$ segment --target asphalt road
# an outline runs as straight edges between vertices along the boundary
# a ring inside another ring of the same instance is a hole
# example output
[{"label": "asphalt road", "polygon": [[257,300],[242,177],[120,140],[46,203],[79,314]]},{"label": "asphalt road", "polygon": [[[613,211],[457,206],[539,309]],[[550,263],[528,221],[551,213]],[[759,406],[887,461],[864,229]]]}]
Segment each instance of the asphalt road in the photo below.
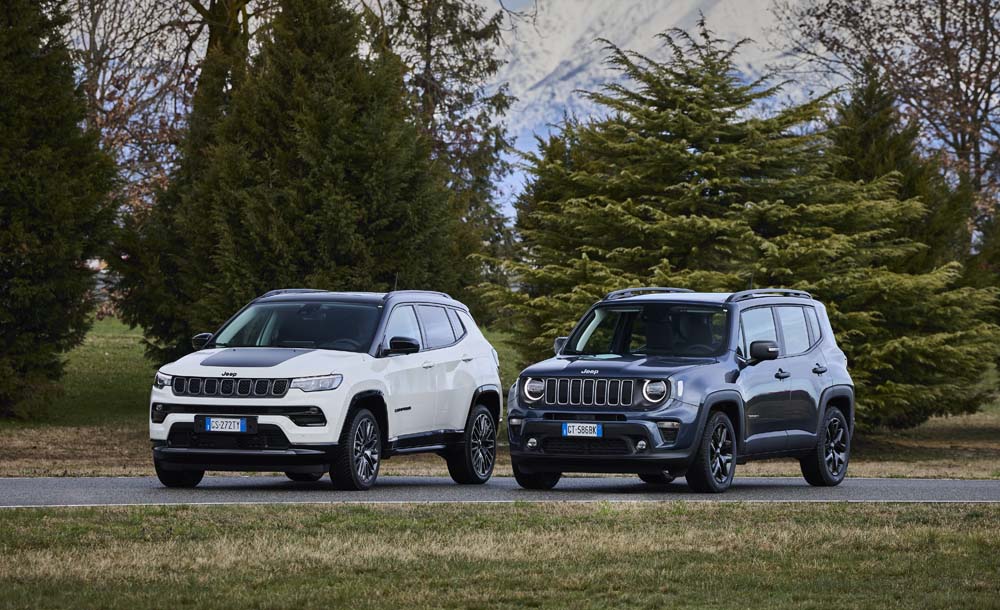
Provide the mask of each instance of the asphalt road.
[{"label": "asphalt road", "polygon": [[758,502],[1000,502],[1000,480],[882,479],[849,478],[835,488],[813,488],[798,478],[737,478],[732,488],[722,495],[692,494],[682,480],[665,487],[650,486],[631,478],[563,478],[554,490],[545,492],[522,490],[512,478],[496,477],[484,486],[458,486],[446,477],[381,477],[375,488],[366,492],[341,492],[331,489],[328,478],[316,483],[294,483],[280,476],[207,476],[197,489],[167,489],[153,477],[33,478],[0,478],[0,507],[79,506],[187,504],[390,503],[418,502],[441,503],[570,501],[577,502],[749,501]]}]

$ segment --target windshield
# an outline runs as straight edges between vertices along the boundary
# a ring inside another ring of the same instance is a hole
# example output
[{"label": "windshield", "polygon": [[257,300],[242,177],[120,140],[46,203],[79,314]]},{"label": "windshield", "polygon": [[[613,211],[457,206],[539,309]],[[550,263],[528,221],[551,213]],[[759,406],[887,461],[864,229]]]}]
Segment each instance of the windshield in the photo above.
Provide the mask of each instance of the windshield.
[{"label": "windshield", "polygon": [[720,355],[727,347],[728,312],[724,308],[674,303],[651,303],[637,306],[600,307],[593,310],[570,339],[563,353],[567,354],[609,358],[627,355],[638,355],[680,357],[703,357]]},{"label": "windshield", "polygon": [[217,334],[212,347],[270,347],[311,348],[358,352],[367,351],[372,341],[380,315],[380,309],[377,305],[339,302],[280,302],[253,304],[244,310]]}]

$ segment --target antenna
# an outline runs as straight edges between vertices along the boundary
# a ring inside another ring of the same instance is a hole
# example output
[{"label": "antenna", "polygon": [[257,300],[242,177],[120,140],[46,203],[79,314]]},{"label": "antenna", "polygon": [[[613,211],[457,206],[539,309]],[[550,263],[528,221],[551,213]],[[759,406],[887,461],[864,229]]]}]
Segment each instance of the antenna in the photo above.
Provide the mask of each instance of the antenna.
[{"label": "antenna", "polygon": [[398,270],[395,274],[394,284],[393,291],[396,291],[398,288],[398,274],[399,276]]},{"label": "antenna", "polygon": [[751,270],[748,280],[747,290],[753,290],[754,286],[754,275],[755,271]]}]

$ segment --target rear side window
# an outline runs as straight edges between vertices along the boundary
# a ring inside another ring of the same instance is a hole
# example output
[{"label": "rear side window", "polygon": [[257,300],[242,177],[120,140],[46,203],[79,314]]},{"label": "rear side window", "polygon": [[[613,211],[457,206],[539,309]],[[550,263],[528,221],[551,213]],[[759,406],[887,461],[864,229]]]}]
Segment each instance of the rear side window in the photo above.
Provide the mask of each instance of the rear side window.
[{"label": "rear side window", "polygon": [[811,341],[811,345],[818,343],[821,338],[821,333],[818,319],[818,315],[814,307],[806,307],[804,309],[806,313],[806,317],[810,332]]},{"label": "rear side window", "polygon": [[804,308],[795,306],[776,307],[784,341],[784,350],[786,355],[793,355],[802,353],[808,350],[810,346],[809,334],[806,321]]},{"label": "rear side window", "polygon": [[419,305],[417,309],[419,318],[424,329],[427,347],[431,349],[452,344],[456,339],[446,308],[435,306]]},{"label": "rear side window", "polygon": [[456,339],[462,339],[466,334],[466,330],[460,319],[456,310],[448,309],[447,312]]},{"label": "rear side window", "polygon": [[771,308],[767,307],[762,307],[744,311],[741,316],[743,331],[746,343],[745,347],[748,351],[750,344],[756,341],[772,341],[777,342],[777,333]]}]

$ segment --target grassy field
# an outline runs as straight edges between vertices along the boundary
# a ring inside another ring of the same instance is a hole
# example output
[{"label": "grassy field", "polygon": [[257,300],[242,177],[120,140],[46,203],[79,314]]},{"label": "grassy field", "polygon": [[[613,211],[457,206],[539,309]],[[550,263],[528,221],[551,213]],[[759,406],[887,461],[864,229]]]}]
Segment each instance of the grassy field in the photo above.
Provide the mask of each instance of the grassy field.
[{"label": "grassy field", "polygon": [[102,607],[247,608],[331,607],[336,608],[567,608],[875,608],[1000,608],[1000,507],[987,505],[716,505],[675,503],[602,505],[546,504],[499,506],[474,505],[182,507],[33,510],[0,511],[0,608]]},{"label": "grassy field", "polygon": [[[148,391],[154,368],[143,356],[139,331],[131,330],[116,320],[98,321],[82,346],[69,355],[63,395],[29,421],[0,421],[0,476],[125,475],[150,475],[152,471],[146,426]],[[915,429],[902,432],[869,434],[856,439],[850,473],[854,476],[1000,478],[1000,405],[993,405],[981,413],[969,416],[935,419]],[[383,474],[447,475],[443,461],[435,456],[398,457],[384,463]],[[512,336],[490,331],[489,337],[501,356],[503,384],[511,384],[518,372]],[[740,475],[799,475],[798,464],[792,460],[752,463],[737,470]],[[496,474],[510,475],[505,452],[501,450]]]}]

